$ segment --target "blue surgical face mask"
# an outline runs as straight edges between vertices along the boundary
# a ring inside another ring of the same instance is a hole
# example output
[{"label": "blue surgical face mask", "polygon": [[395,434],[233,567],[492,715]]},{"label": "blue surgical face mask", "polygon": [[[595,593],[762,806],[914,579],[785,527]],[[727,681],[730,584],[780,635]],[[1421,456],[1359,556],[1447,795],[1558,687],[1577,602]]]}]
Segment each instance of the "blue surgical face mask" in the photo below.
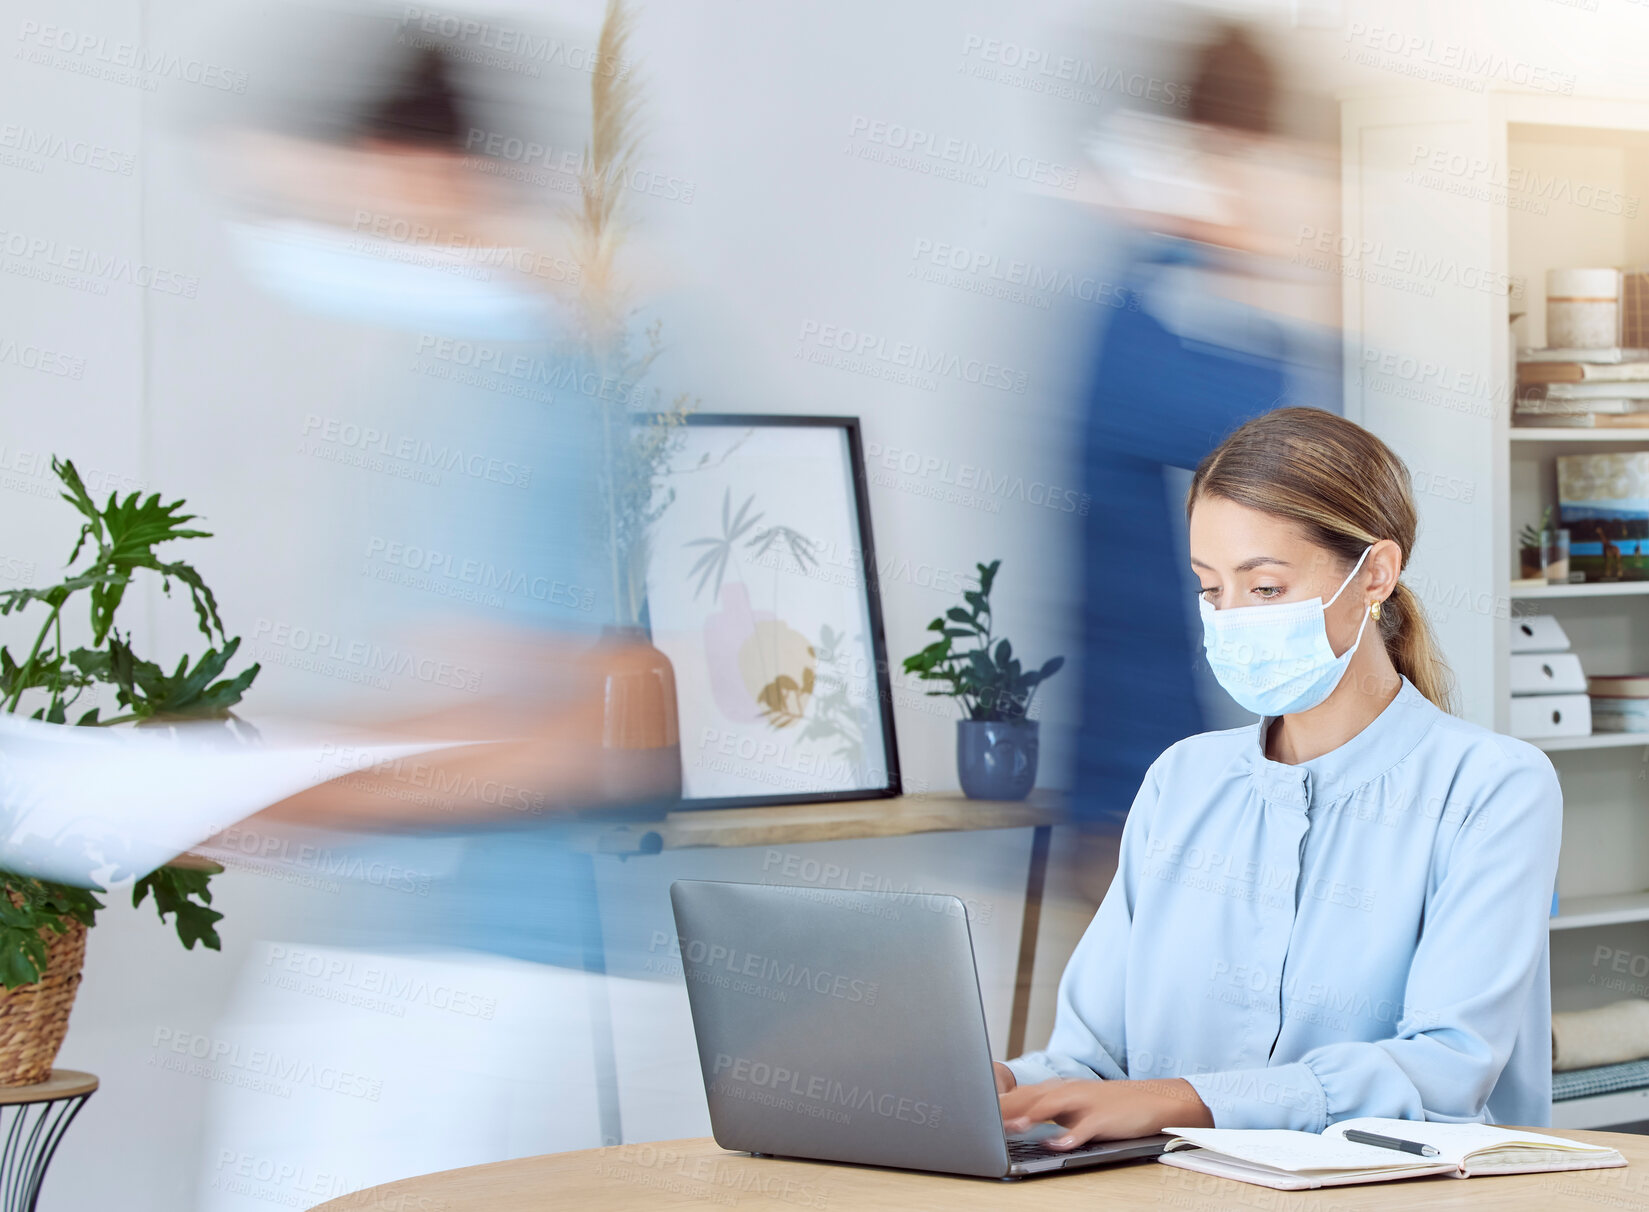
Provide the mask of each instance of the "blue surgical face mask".
[{"label": "blue surgical face mask", "polygon": [[1237,703],[1245,709],[1267,717],[1306,711],[1324,701],[1339,683],[1360,642],[1370,612],[1366,609],[1354,643],[1336,657],[1327,635],[1324,612],[1356,574],[1373,545],[1369,546],[1327,604],[1320,597],[1294,602],[1217,610],[1205,597],[1198,597],[1207,659],[1216,678]]},{"label": "blue surgical face mask", "polygon": [[255,284],[301,309],[333,318],[451,336],[504,341],[542,340],[558,337],[568,325],[548,298],[521,283],[510,269],[513,249],[398,244],[382,238],[337,230],[306,222],[290,221],[282,223],[230,223],[229,233],[236,256]]}]

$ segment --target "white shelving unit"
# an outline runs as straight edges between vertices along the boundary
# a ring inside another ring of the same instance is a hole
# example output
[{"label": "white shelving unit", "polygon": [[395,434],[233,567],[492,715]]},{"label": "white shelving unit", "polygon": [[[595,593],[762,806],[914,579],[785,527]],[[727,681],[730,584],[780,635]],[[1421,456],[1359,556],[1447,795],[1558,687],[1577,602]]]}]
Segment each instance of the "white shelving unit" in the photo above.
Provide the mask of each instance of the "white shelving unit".
[{"label": "white shelving unit", "polygon": [[[1568,599],[1649,595],[1649,581],[1596,583],[1518,587],[1510,587],[1507,594],[1513,598],[1529,600],[1548,599]],[[1649,447],[1649,439],[1645,439],[1645,444]]]},{"label": "white shelving unit", "polygon": [[1584,749],[1606,749],[1645,746],[1649,746],[1649,733],[1610,733],[1606,732],[1577,737],[1546,738],[1533,742],[1548,753]]},{"label": "white shelving unit", "polygon": [[[1517,344],[1543,345],[1546,269],[1601,265],[1649,267],[1649,101],[1495,92],[1446,96],[1441,91],[1349,98],[1342,106],[1342,232],[1334,233],[1344,275],[1345,412],[1386,440],[1414,471],[1422,527],[1405,577],[1424,602],[1461,690],[1461,715],[1502,732],[1509,726],[1509,620],[1531,612],[1557,615],[1590,674],[1649,670],[1649,582],[1517,586],[1516,532],[1555,500],[1558,455],[1649,448],[1649,430],[1513,427],[1509,421]],[[1553,759],[1565,791],[1564,842],[1558,882],[1561,914],[1551,920],[1554,1008],[1579,1010],[1627,995],[1598,979],[1597,949],[1649,952],[1649,735],[1612,733],[1536,741]],[[1649,1089],[1556,1103],[1554,1125],[1596,1128],[1649,1118]],[[1587,198],[1614,197],[1619,207],[1580,206],[1573,201],[1582,185]]]},{"label": "white shelving unit", "polygon": [[1560,442],[1564,443],[1583,442],[1602,442],[1611,443],[1626,442],[1643,443],[1649,440],[1649,428],[1609,430],[1543,428],[1534,427],[1517,428],[1510,429],[1509,440],[1525,442]]},{"label": "white shelving unit", "polygon": [[1550,919],[1550,930],[1568,930],[1649,921],[1649,891],[1584,897],[1569,897],[1560,903],[1560,914]]},{"label": "white shelving unit", "polygon": [[1559,1128],[1586,1129],[1604,1125],[1631,1123],[1649,1119],[1649,1089],[1637,1089],[1553,1103],[1552,1126]]}]

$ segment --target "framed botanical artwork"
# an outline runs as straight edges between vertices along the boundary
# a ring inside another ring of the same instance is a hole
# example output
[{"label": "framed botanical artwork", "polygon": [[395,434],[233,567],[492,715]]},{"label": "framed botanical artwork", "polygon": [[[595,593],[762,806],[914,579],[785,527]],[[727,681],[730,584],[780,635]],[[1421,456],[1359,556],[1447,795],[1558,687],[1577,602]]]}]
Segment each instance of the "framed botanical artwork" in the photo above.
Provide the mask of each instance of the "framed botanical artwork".
[{"label": "framed botanical artwork", "polygon": [[901,792],[891,696],[859,426],[857,418],[765,415],[690,414],[658,488],[661,512],[651,531],[647,576],[647,615],[653,644],[670,658],[676,679],[685,807],[721,807],[887,797]]}]

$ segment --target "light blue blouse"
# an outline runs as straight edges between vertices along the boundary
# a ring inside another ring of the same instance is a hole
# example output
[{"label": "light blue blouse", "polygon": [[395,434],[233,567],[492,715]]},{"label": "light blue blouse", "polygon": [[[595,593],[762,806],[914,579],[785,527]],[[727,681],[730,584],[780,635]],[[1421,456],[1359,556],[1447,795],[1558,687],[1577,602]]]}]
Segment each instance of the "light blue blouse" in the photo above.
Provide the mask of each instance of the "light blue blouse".
[{"label": "light blue blouse", "polygon": [[1222,1127],[1313,1130],[1356,1116],[1547,1125],[1551,1110],[1548,918],[1560,847],[1562,793],[1552,764],[1540,749],[1438,710],[1405,677],[1398,695],[1365,730],[1330,752],[1295,766],[1270,760],[1262,749],[1269,716],[1252,725],[1189,737],[1168,748],[1148,770],[1123,829],[1117,874],[1063,974],[1049,1047],[1008,1061],[1021,1085],[1053,1078],[1186,1078]]}]

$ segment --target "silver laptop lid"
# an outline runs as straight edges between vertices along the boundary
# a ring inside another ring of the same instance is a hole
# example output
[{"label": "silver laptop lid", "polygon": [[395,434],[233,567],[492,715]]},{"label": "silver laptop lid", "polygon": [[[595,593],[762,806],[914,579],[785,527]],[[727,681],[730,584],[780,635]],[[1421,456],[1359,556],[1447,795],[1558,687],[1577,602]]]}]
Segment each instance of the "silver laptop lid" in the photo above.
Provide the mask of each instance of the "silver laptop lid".
[{"label": "silver laptop lid", "polygon": [[966,911],[956,896],[858,891],[676,880],[671,896],[714,1137],[726,1149],[995,1177],[1009,1170]]}]

